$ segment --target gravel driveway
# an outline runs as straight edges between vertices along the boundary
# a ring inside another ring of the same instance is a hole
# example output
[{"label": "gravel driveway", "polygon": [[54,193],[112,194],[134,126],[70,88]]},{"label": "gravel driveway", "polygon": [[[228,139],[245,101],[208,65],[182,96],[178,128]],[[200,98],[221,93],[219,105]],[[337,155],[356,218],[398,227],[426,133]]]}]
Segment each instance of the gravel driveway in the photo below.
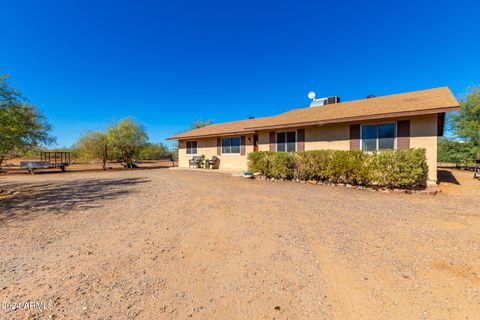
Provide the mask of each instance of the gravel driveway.
[{"label": "gravel driveway", "polygon": [[474,319],[480,315],[480,212],[478,205],[480,183],[468,176],[467,191],[455,192],[463,187],[464,173],[454,173],[461,183],[436,196],[389,194],[337,187],[281,182],[250,181],[220,173],[159,169],[139,171],[22,175],[0,178],[0,189],[12,189],[20,191],[11,198],[0,200],[0,319],[46,318],[65,319],[267,319]]}]

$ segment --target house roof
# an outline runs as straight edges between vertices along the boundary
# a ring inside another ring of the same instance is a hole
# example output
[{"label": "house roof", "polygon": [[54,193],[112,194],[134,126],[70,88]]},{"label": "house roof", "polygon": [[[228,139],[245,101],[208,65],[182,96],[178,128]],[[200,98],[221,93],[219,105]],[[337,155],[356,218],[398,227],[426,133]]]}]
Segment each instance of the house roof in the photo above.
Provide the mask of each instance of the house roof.
[{"label": "house roof", "polygon": [[251,133],[255,132],[255,130],[247,130],[246,127],[249,126],[254,125],[267,118],[255,118],[257,119],[239,120],[241,121],[228,122],[210,125],[196,129],[184,132],[174,136],[167,138],[167,140],[185,139],[203,137],[226,135],[242,134]]},{"label": "house roof", "polygon": [[441,113],[458,110],[459,104],[448,87],[437,88],[366,99],[350,101],[323,106],[294,109],[275,116],[215,124],[192,130],[173,136],[167,139],[182,139],[250,133],[260,130],[338,123],[361,121],[365,120],[429,114]]}]

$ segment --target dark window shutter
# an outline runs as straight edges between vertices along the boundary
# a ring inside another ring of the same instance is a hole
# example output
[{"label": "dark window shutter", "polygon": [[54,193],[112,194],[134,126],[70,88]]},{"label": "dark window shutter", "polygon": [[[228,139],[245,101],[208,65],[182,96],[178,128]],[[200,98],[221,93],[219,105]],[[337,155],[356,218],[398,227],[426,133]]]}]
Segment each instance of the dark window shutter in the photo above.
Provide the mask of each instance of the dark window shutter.
[{"label": "dark window shutter", "polygon": [[298,129],[297,132],[297,150],[295,151],[300,152],[305,151],[305,130],[303,129]]},{"label": "dark window shutter", "polygon": [[356,125],[350,125],[350,150],[360,150],[360,125],[358,124],[354,124]]},{"label": "dark window shutter", "polygon": [[439,113],[437,117],[437,136],[441,137],[442,136],[444,135],[445,117],[445,113]]},{"label": "dark window shutter", "polygon": [[397,122],[397,149],[409,149],[410,147],[410,120],[403,120]]},{"label": "dark window shutter", "polygon": [[276,132],[274,131],[270,132],[269,133],[269,151],[274,152],[275,152],[276,148],[275,149],[276,137]]},{"label": "dark window shutter", "polygon": [[221,138],[217,138],[217,155],[221,155]]},{"label": "dark window shutter", "polygon": [[241,155],[245,155],[245,136],[241,136],[240,138],[241,142],[240,149],[240,153]]}]

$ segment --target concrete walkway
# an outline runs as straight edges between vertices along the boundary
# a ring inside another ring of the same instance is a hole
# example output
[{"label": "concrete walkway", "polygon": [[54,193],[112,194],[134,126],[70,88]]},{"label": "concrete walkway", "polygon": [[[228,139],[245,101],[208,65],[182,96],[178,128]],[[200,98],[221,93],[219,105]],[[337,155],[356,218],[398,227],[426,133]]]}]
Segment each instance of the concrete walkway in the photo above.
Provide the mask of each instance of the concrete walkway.
[{"label": "concrete walkway", "polygon": [[244,171],[246,171],[247,170],[237,169],[224,168],[220,169],[208,169],[196,168],[176,167],[172,167],[168,169],[170,170],[191,171],[199,172],[214,173],[223,173],[230,174],[233,176],[242,176]]}]

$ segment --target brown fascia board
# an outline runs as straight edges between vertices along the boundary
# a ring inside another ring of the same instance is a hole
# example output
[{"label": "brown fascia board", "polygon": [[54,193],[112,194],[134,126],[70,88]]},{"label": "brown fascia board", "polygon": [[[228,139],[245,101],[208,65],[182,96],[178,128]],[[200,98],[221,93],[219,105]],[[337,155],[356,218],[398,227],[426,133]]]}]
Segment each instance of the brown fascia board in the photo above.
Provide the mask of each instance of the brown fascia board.
[{"label": "brown fascia board", "polygon": [[227,133],[223,133],[207,134],[203,135],[185,136],[180,136],[182,137],[176,136],[166,138],[166,140],[185,140],[201,138],[215,137],[219,137],[237,135],[251,134],[256,132],[254,130],[251,130],[247,131],[233,132]]},{"label": "brown fascia board", "polygon": [[293,123],[277,125],[270,126],[254,127],[247,127],[246,129],[262,130],[286,128],[306,126],[340,123],[353,122],[378,119],[387,118],[401,117],[440,113],[457,111],[460,109],[457,105],[453,107],[449,107],[423,110],[405,111],[388,113],[371,115],[350,117],[335,119],[331,119],[319,121],[314,121],[298,123]]}]

